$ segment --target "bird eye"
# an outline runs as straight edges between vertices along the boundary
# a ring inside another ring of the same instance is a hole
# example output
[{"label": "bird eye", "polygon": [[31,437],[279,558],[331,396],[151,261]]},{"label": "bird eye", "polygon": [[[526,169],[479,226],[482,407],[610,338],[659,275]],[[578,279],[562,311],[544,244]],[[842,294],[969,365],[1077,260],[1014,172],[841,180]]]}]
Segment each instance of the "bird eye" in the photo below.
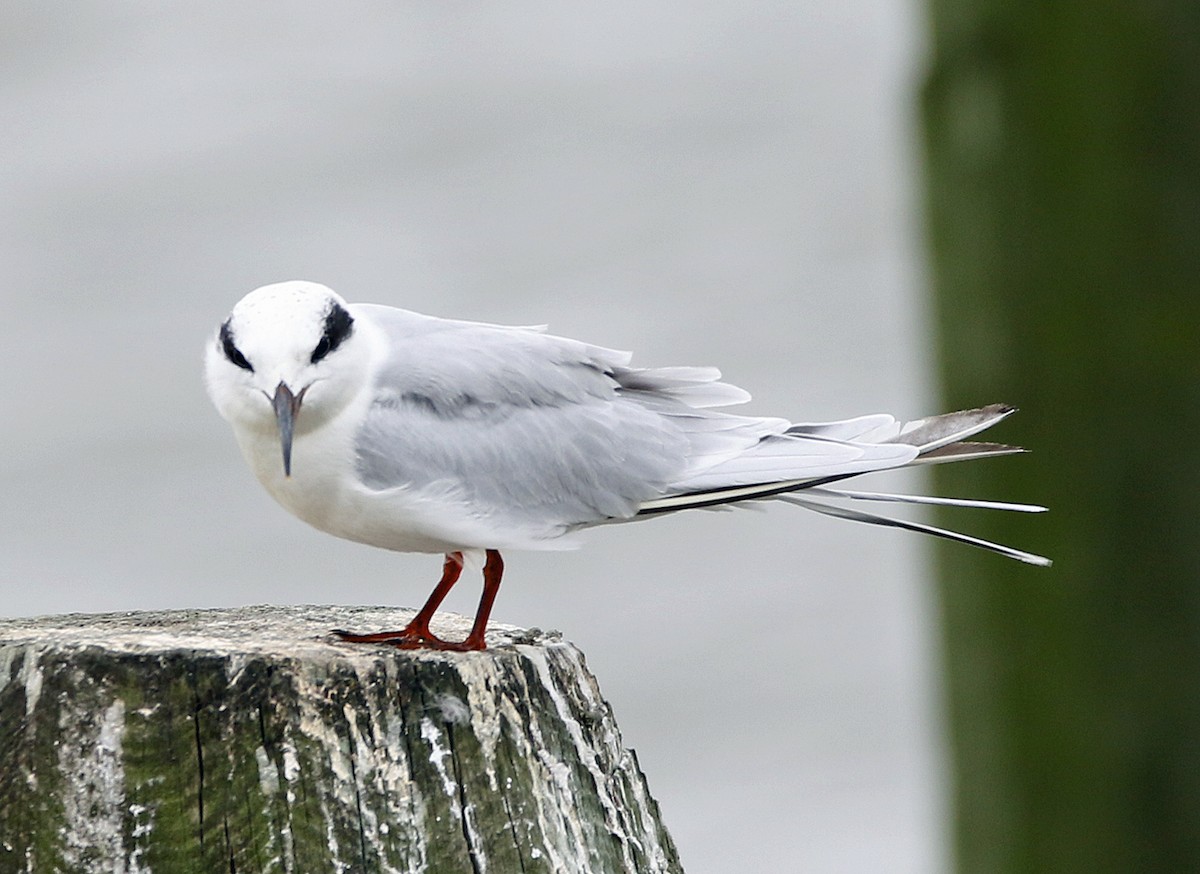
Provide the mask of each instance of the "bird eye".
[{"label": "bird eye", "polygon": [[310,363],[315,364],[337,349],[346,338],[352,333],[353,325],[353,319],[345,308],[336,302],[333,302],[329,311],[326,315],[323,335],[314,349],[310,358]]},{"label": "bird eye", "polygon": [[319,342],[311,355],[310,362],[315,364],[326,356],[332,350],[332,345],[328,336],[323,336]]},{"label": "bird eye", "polygon": [[253,373],[255,369],[234,344],[228,321],[221,325],[219,337],[223,352],[229,361],[238,367]]}]

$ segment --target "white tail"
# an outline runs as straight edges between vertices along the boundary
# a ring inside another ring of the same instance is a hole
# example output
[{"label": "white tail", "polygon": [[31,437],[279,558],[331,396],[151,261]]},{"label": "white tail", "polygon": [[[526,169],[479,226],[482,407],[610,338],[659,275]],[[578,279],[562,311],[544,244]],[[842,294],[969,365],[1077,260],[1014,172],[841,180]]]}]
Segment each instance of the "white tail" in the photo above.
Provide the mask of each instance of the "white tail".
[{"label": "white tail", "polygon": [[[979,547],[1031,564],[1050,566],[1047,558],[927,524],[889,518],[840,505],[838,501],[868,501],[967,507],[1022,512],[1045,512],[1045,507],[1007,502],[838,490],[825,488],[831,483],[876,470],[924,464],[944,463],[1020,453],[1024,449],[996,443],[969,442],[965,439],[994,425],[1016,410],[1012,406],[997,405],[935,416],[902,424],[889,415],[873,415],[835,422],[791,425],[782,433],[766,439],[736,463],[715,468],[687,483],[702,482],[705,488],[687,488],[640,505],[639,516],[699,508],[711,508],[764,500],[779,500],[830,516],[924,533]],[[842,467],[799,462],[793,476],[746,484],[746,470],[771,469],[770,458],[799,459],[820,455],[819,446],[833,446],[862,450]],[[721,485],[722,467],[728,468],[734,481]]]}]

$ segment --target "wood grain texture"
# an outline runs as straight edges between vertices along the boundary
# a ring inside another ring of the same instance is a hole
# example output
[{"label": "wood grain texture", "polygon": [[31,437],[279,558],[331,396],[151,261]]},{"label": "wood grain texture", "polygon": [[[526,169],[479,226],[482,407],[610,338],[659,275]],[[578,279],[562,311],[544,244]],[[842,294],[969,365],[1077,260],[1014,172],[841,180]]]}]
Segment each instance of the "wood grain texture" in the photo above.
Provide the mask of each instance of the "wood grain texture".
[{"label": "wood grain texture", "polygon": [[[329,629],[400,627],[410,611],[343,607],[250,607],[232,610],[64,616],[0,621],[0,872],[475,872],[679,872],[678,858],[632,752],[624,749],[614,718],[577,648],[554,635],[495,626],[482,653],[418,653],[334,642]],[[439,615],[434,630],[452,637],[466,633],[465,619]]]}]

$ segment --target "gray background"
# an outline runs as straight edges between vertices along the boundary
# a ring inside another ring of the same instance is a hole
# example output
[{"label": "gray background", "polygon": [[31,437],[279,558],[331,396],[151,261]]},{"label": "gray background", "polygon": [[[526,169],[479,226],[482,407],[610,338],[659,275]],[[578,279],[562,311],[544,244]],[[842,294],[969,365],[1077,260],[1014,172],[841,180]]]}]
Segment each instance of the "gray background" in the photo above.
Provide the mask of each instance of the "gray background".
[{"label": "gray background", "polygon": [[[201,388],[200,349],[238,297],[259,284],[289,278],[322,280],[349,297],[448,316],[527,324],[634,352],[643,365],[715,364],[756,395],[747,412],[816,420],[884,410],[911,417],[933,411],[926,373],[910,121],[918,42],[914,9],[901,2],[419,3],[322,5],[220,2],[194,6],[78,1],[67,7],[6,5],[0,15],[0,175],[3,341],[0,345],[0,613],[6,615],[267,603],[421,603],[438,574],[437,558],[379,552],[312,532],[272,503],[253,480]],[[944,869],[942,769],[925,545],[915,538],[773,506],[767,513],[695,513],[592,533],[583,552],[510,555],[496,619],[561,630],[583,647],[639,757],[690,873],[773,870],[928,872]],[[471,579],[450,605],[470,612],[479,590]]]}]

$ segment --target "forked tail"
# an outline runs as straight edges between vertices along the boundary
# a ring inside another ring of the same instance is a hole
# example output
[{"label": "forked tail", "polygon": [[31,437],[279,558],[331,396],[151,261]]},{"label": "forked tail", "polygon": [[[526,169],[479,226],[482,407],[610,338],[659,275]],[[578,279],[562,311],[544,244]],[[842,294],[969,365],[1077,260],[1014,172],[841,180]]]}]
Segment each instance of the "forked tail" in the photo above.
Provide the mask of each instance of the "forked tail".
[{"label": "forked tail", "polygon": [[[763,500],[778,500],[834,517],[919,532],[975,546],[1031,564],[1048,567],[1052,562],[1044,557],[979,538],[921,523],[890,518],[845,505],[841,502],[883,502],[968,507],[1031,513],[1045,512],[1045,507],[1007,502],[867,492],[829,488],[830,484],[870,471],[859,470],[816,477],[708,488],[670,495],[641,504],[639,516],[697,508],[713,508]],[[1011,406],[996,404],[981,408],[939,415],[903,424],[888,416],[869,416],[839,422],[792,425],[782,436],[801,440],[826,441],[867,448],[888,444],[911,447],[916,453],[899,467],[953,462],[1024,452],[1022,448],[995,443],[975,442],[966,439],[996,424],[1016,410]],[[879,470],[897,466],[893,464],[881,464]]]}]

